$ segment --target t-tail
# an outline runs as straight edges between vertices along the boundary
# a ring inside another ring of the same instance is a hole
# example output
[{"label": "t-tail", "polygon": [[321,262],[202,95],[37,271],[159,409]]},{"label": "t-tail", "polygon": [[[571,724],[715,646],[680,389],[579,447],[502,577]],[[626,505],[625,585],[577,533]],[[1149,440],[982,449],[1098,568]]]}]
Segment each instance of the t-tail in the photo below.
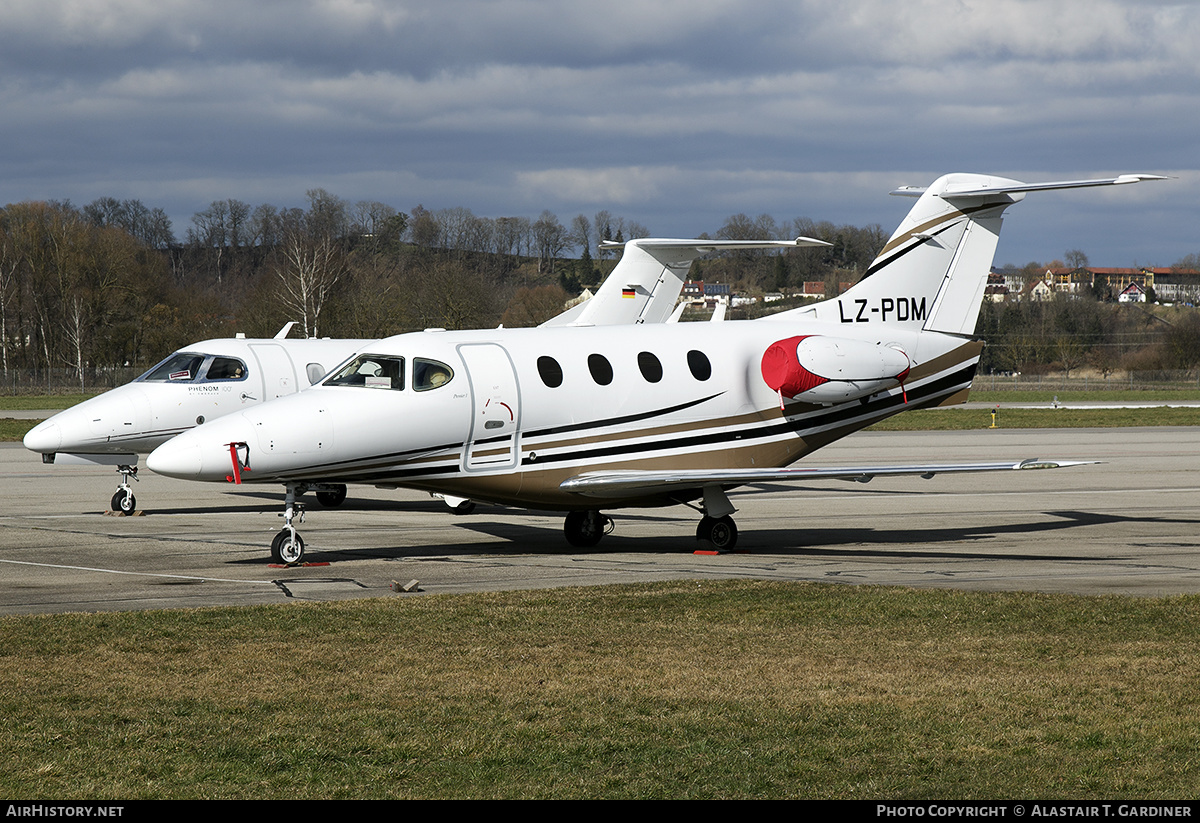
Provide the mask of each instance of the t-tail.
[{"label": "t-tail", "polygon": [[822,321],[841,324],[884,323],[912,329],[968,336],[973,335],[1001,228],[1003,212],[1028,192],[1116,185],[1166,178],[1154,175],[1123,175],[1115,178],[1028,184],[1005,178],[973,174],[952,174],[941,177],[927,188],[901,188],[891,194],[919,198],[859,282],[838,297],[797,311]]},{"label": "t-tail", "polygon": [[765,240],[659,239],[655,238],[637,239],[622,243],[602,243],[602,250],[623,249],[622,258],[594,296],[546,322],[542,326],[589,326],[669,323],[692,262],[708,252],[751,249],[783,249],[831,245],[824,241],[800,236],[794,240],[779,241]]}]

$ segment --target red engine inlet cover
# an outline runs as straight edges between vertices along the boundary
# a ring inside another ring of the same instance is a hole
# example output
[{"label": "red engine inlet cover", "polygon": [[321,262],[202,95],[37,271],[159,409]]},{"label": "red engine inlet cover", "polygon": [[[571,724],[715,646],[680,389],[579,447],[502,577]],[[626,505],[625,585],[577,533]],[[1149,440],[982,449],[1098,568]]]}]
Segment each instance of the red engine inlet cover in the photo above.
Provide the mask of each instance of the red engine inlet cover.
[{"label": "red engine inlet cover", "polygon": [[770,345],[764,353],[761,363],[761,371],[764,380],[770,388],[779,392],[786,397],[794,397],[803,392],[828,382],[828,378],[822,377],[811,372],[800,364],[797,357],[797,347],[808,335],[793,337],[778,341]]}]

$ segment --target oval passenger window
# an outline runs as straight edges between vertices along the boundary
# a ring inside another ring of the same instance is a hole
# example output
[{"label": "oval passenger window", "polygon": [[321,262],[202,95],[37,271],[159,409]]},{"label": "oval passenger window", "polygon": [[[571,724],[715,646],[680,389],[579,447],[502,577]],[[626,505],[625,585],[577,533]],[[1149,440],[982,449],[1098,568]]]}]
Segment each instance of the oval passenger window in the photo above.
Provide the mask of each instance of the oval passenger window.
[{"label": "oval passenger window", "polygon": [[700,381],[705,381],[709,379],[712,373],[711,364],[708,358],[704,353],[697,350],[690,350],[687,355],[687,360],[690,371],[695,378]]},{"label": "oval passenger window", "polygon": [[593,354],[588,356],[588,366],[592,376],[596,383],[600,385],[607,385],[611,383],[613,379],[613,371],[610,363],[604,356],[597,354]]}]

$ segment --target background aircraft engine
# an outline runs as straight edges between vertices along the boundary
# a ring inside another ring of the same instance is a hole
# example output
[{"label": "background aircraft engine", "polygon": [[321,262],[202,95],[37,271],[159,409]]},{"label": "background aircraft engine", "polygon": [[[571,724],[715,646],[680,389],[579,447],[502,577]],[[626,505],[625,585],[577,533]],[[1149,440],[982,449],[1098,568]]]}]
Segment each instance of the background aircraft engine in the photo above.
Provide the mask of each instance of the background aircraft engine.
[{"label": "background aircraft engine", "polygon": [[761,370],[764,381],[782,396],[808,402],[829,404],[863,397],[903,384],[911,365],[908,356],[898,349],[855,340],[816,335],[790,337],[771,344],[762,357]]}]

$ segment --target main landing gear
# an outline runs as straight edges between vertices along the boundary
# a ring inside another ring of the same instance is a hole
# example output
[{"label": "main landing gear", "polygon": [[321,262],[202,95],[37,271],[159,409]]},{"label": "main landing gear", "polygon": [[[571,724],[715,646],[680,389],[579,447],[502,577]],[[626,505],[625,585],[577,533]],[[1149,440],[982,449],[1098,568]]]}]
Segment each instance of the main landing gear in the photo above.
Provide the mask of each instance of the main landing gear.
[{"label": "main landing gear", "polygon": [[576,547],[587,548],[596,546],[604,536],[612,531],[614,527],[612,519],[594,510],[589,511],[573,511],[567,514],[564,525],[564,533],[569,544]]},{"label": "main landing gear", "polygon": [[715,518],[705,515],[701,520],[697,528],[696,536],[698,541],[703,542],[708,541],[717,551],[730,551],[736,546],[738,534],[737,528],[732,518],[727,515],[719,518]]},{"label": "main landing gear", "polygon": [[133,513],[136,509],[136,500],[129,482],[130,477],[137,482],[137,466],[119,465],[117,470],[121,475],[121,482],[116,492],[111,499],[111,511],[128,515]]},{"label": "main landing gear", "polygon": [[[721,552],[733,550],[737,544],[738,530],[731,516],[736,509],[730,504],[723,490],[718,487],[704,488],[704,503],[699,509],[703,515],[696,531],[697,541],[704,547],[711,547]],[[611,533],[614,527],[612,519],[596,510],[583,511],[573,511],[567,514],[564,524],[564,533],[569,544],[575,547],[588,548],[596,546],[606,534]]]}]

